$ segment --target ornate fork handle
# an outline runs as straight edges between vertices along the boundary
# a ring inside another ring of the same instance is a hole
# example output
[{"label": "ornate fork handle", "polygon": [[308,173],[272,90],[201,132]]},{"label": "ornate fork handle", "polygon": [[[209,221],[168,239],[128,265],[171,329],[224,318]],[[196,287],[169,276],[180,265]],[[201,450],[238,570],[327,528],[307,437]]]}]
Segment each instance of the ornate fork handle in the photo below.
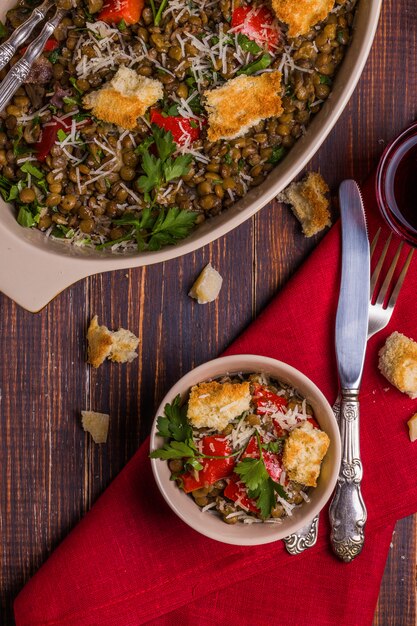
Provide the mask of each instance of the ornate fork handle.
[{"label": "ornate fork handle", "polygon": [[342,396],[340,414],[340,425],[342,444],[342,461],[335,493],[330,507],[329,514],[331,526],[331,543],[334,551],[344,562],[349,562],[361,552],[364,542],[364,527],[368,516],[361,492],[361,484],[363,471],[360,457],[359,434],[359,405],[358,396],[359,390],[342,389]]},{"label": "ornate fork handle", "polygon": [[18,49],[31,33],[34,27],[45,18],[49,10],[52,6],[52,2],[49,0],[45,0],[45,2],[40,6],[34,9],[29,18],[15,30],[7,41],[0,45],[0,70],[4,68],[11,59]]},{"label": "ornate fork handle", "polygon": [[26,79],[36,58],[40,55],[46,42],[60,22],[65,14],[64,10],[57,10],[52,19],[45,24],[39,36],[31,43],[23,56],[10,70],[0,85],[0,112],[2,111],[10,99],[21,85]]}]

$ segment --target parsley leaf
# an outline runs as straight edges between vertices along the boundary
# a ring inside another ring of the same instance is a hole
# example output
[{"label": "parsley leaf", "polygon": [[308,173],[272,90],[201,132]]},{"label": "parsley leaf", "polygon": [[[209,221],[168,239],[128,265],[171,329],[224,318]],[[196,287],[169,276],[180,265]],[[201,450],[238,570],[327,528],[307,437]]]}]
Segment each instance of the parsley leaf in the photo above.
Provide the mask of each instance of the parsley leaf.
[{"label": "parsley leaf", "polygon": [[163,165],[163,169],[164,179],[166,183],[174,179],[182,176],[187,173],[192,161],[192,156],[189,154],[185,154],[179,156],[173,160],[174,159],[168,159]]},{"label": "parsley leaf", "polygon": [[262,56],[246,66],[236,72],[236,75],[240,75],[244,74],[247,75],[251,75],[259,71],[267,68],[271,65],[272,59],[271,55],[267,54],[263,54]]},{"label": "parsley leaf", "polygon": [[163,176],[162,161],[146,151],[143,155],[142,162],[142,168],[146,175],[141,176],[138,181],[138,184],[141,190],[145,193],[149,193],[152,189],[160,187],[162,183]]},{"label": "parsley leaf", "polygon": [[34,226],[38,223],[39,219],[39,209],[36,209],[36,213],[34,215],[28,205],[20,205],[17,217],[17,221],[21,226],[30,228]]},{"label": "parsley leaf", "polygon": [[43,179],[44,177],[44,173],[39,169],[33,165],[28,161],[27,161],[22,164],[20,168],[22,172],[24,172],[33,176],[37,179]]},{"label": "parsley leaf", "polygon": [[56,64],[59,58],[60,54],[60,50],[59,48],[54,50],[48,55],[48,59],[52,64]]},{"label": "parsley leaf", "polygon": [[276,164],[286,155],[287,150],[281,145],[274,148],[272,154],[268,160],[269,163]]},{"label": "parsley leaf", "polygon": [[255,55],[261,52],[262,48],[254,41],[249,38],[244,34],[240,33],[237,38],[238,44],[243,51],[248,52]]},{"label": "parsley leaf", "polygon": [[191,458],[195,457],[195,448],[191,446],[184,442],[172,441],[171,443],[167,443],[161,448],[155,450],[150,454],[150,458],[158,458],[166,460],[174,459]]},{"label": "parsley leaf", "polygon": [[157,425],[158,429],[157,434],[162,437],[167,438],[172,438],[179,442],[183,442],[192,438],[192,430],[187,420],[186,413],[186,405],[181,406],[181,398],[178,394],[172,403],[172,404],[167,403],[164,408],[164,416],[159,416],[157,420]]},{"label": "parsley leaf", "polygon": [[3,38],[7,36],[8,32],[4,24],[0,20],[0,38]]},{"label": "parsley leaf", "polygon": [[235,471],[241,478],[241,479],[246,485],[249,491],[254,491],[262,487],[264,482],[268,480],[269,476],[262,458],[257,459],[251,458],[245,458],[237,464]]},{"label": "parsley leaf", "polygon": [[151,235],[148,244],[148,249],[153,251],[158,250],[164,245],[175,244],[177,240],[185,238],[187,236],[194,225],[197,217],[197,213],[185,210],[181,210],[176,207],[171,207],[166,212],[161,210],[160,214],[152,228]]},{"label": "parsley leaf", "polygon": [[164,161],[175,152],[176,148],[172,133],[161,128],[154,124],[152,126],[152,132],[158,153],[161,160]]},{"label": "parsley leaf", "polygon": [[[258,446],[261,458],[257,459],[246,457],[235,466],[235,471],[246,485],[249,498],[256,500],[256,504],[260,511],[261,517],[265,519],[271,514],[271,510],[276,506],[276,493],[284,499],[288,499],[285,489],[271,478],[266,468],[262,452],[262,449],[269,449],[272,443],[282,445],[282,441],[273,442],[266,444],[262,444],[259,436],[257,433]],[[271,452],[276,450],[270,449]]]}]

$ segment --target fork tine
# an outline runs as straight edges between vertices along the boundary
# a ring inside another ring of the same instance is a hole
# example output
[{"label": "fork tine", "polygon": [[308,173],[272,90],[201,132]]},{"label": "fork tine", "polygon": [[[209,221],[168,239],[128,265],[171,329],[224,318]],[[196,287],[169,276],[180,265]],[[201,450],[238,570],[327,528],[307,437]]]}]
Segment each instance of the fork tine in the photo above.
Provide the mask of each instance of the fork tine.
[{"label": "fork tine", "polygon": [[[392,238],[392,232],[388,238],[383,249],[383,250],[371,277],[370,288],[371,295],[372,295],[377,281],[379,277],[390,243]],[[376,244],[375,240],[379,237],[380,229],[375,237],[372,243],[373,249],[374,251]],[[373,245],[375,241],[375,246]]]},{"label": "fork tine", "polygon": [[379,291],[378,298],[377,296],[376,304],[383,305],[385,299],[388,291],[389,287],[391,281],[403,246],[403,242],[401,242],[397,250],[393,260],[389,268],[384,281]]},{"label": "fork tine", "polygon": [[414,249],[411,249],[409,252],[400,275],[391,296],[387,306],[388,309],[393,308],[395,304],[402,286],[410,264],[414,253]]},{"label": "fork tine", "polygon": [[370,248],[370,253],[371,259],[373,255],[382,229],[381,230],[381,226],[377,231],[372,241]]}]

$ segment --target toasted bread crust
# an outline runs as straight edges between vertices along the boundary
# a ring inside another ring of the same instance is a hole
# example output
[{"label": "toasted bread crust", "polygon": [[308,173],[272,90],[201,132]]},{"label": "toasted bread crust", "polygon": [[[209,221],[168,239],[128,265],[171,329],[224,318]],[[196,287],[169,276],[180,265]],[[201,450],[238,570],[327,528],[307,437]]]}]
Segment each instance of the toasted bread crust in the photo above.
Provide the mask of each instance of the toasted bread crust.
[{"label": "toasted bread crust", "polygon": [[121,328],[117,331],[111,331],[105,326],[98,325],[98,317],[97,315],[92,318],[87,332],[88,350],[88,361],[93,367],[98,368],[107,358],[112,361],[120,363],[131,362],[138,356],[135,350],[139,344],[139,340],[131,331]]},{"label": "toasted bread crust", "polygon": [[315,25],[319,22],[325,19],[334,6],[334,0],[272,0],[272,7],[278,19],[288,25],[288,36],[295,37],[305,34]]},{"label": "toasted bread crust", "polygon": [[387,339],[385,344],[379,352],[379,368],[382,374],[398,389],[413,398],[417,398],[417,343],[411,339],[400,333],[395,331]]},{"label": "toasted bread crust", "polygon": [[331,225],[331,221],[329,208],[330,204],[329,199],[325,196],[329,191],[327,184],[319,173],[313,172],[309,172],[303,181],[291,183],[278,197],[279,200],[288,203],[301,224],[303,232],[306,237],[310,237],[316,234],[326,227]]},{"label": "toasted bread crust", "polygon": [[98,368],[110,354],[112,347],[112,340],[110,331],[104,326],[100,326],[98,323],[98,317],[96,314],[91,321],[87,332],[88,350],[88,361],[93,367]]},{"label": "toasted bread crust", "polygon": [[205,427],[210,427],[222,430],[233,419],[244,411],[249,409],[251,399],[249,382],[237,383],[220,383],[213,381],[206,383],[201,383],[192,387],[188,405],[187,417],[194,426],[198,428]]},{"label": "toasted bread crust", "polygon": [[315,487],[317,484],[317,479],[320,473],[321,463],[328,449],[330,442],[328,435],[324,432],[314,427],[307,421],[299,427],[293,429],[285,443],[283,457],[283,465],[290,479],[307,486]]},{"label": "toasted bread crust", "polygon": [[106,122],[115,124],[125,129],[132,130],[136,127],[138,117],[144,115],[147,109],[163,96],[163,88],[160,81],[137,75],[134,71],[127,68],[121,67],[111,81],[98,90],[89,93],[83,99],[83,105],[87,108],[92,110],[94,116]]},{"label": "toasted bread crust", "polygon": [[248,76],[242,75],[229,81],[224,85],[215,89],[204,92],[208,114],[208,121],[209,125],[207,133],[208,139],[213,142],[222,139],[232,139],[244,134],[250,128],[258,123],[263,119],[280,116],[283,111],[281,96],[281,72],[276,71],[264,73],[258,76]]},{"label": "toasted bread crust", "polygon": [[417,440],[417,413],[416,413],[409,419],[407,423],[409,430],[409,437],[412,442]]}]

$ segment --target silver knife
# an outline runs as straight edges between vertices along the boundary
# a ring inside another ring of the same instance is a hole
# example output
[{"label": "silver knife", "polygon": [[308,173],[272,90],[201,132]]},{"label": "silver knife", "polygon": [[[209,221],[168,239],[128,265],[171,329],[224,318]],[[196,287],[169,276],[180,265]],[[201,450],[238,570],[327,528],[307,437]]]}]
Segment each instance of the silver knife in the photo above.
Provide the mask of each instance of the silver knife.
[{"label": "silver knife", "polygon": [[361,492],[361,485],[363,470],[360,455],[359,432],[359,392],[362,375],[367,339],[370,291],[370,252],[364,210],[359,188],[354,180],[346,180],[341,184],[339,191],[342,231],[342,270],[341,285],[336,318],[336,331],[335,336],[337,365],[339,374],[341,398],[340,417],[340,426],[342,445],[342,460],[336,488],[329,512],[331,528],[331,542],[333,550],[343,561],[349,562],[361,552],[364,542],[364,527],[368,516]]}]

